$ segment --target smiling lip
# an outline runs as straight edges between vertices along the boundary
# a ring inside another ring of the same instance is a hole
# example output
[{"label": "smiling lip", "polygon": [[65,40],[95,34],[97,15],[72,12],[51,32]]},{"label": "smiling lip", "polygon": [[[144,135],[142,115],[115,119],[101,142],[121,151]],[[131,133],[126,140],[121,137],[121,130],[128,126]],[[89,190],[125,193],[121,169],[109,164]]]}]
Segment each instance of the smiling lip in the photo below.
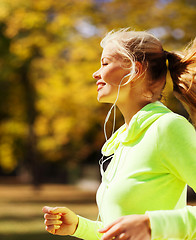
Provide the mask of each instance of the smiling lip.
[{"label": "smiling lip", "polygon": [[106,84],[105,82],[101,81],[97,81],[96,84],[98,86],[97,91],[98,91],[103,88]]}]

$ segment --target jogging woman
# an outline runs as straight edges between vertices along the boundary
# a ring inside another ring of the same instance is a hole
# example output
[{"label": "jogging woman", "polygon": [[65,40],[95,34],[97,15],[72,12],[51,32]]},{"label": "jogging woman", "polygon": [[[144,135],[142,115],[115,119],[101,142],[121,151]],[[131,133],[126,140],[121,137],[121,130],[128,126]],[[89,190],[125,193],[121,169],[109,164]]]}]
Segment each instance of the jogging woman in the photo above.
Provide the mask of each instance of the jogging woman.
[{"label": "jogging woman", "polygon": [[[196,207],[186,206],[187,184],[196,190],[196,134],[193,126],[196,122],[196,41],[183,53],[168,52],[164,50],[159,40],[148,33],[131,31],[127,29],[109,32],[101,43],[103,50],[100,69],[93,74],[97,86],[99,102],[113,104],[105,121],[104,130],[111,111],[117,106],[123,115],[125,123],[107,140],[102,149],[103,158],[100,162],[102,177],[102,182],[97,193],[97,202],[99,210],[100,221],[92,221],[77,215],[68,208],[58,208],[44,207],[46,231],[59,235],[70,235],[89,240],[99,239],[106,240],[116,239],[124,240],[175,239],[196,239]],[[174,85],[174,94],[183,104],[192,118],[192,124],[182,116],[174,113],[160,102],[165,83],[168,69]],[[103,163],[111,158],[111,161],[105,173],[102,167]]]}]

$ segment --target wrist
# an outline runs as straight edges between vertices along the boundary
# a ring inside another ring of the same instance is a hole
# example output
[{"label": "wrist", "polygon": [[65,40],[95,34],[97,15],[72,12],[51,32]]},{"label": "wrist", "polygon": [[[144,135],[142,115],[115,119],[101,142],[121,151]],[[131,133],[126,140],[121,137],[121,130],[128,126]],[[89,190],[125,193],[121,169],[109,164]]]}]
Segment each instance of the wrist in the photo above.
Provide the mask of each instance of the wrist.
[{"label": "wrist", "polygon": [[151,225],[149,216],[146,214],[144,216],[144,221],[145,225],[147,228],[147,230],[150,236],[151,236]]},{"label": "wrist", "polygon": [[75,230],[74,231],[71,235],[75,234],[76,231],[78,227],[79,223],[79,216],[77,214],[75,217],[75,222],[76,222],[75,226]]}]

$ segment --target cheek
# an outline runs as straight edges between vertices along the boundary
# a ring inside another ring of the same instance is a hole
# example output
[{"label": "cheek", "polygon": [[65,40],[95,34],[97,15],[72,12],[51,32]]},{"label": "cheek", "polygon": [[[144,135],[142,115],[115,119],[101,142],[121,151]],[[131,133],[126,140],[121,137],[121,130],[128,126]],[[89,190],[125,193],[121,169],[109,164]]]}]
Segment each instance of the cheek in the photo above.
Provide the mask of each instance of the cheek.
[{"label": "cheek", "polygon": [[120,83],[120,82],[125,74],[123,73],[122,68],[116,67],[108,71],[105,71],[103,74],[103,80],[107,83],[114,86],[118,86]]}]

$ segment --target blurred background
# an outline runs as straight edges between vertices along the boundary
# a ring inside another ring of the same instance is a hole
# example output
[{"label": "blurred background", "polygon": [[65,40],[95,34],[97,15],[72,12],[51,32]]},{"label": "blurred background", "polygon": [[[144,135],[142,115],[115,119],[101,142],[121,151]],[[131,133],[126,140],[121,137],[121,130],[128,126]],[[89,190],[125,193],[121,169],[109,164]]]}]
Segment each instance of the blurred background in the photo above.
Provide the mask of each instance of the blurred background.
[{"label": "blurred background", "polygon": [[[145,30],[155,35],[162,41],[164,48],[169,51],[174,50],[178,51],[183,50],[188,43],[196,37],[196,0],[190,0],[46,0],[0,0],[0,7],[0,240],[34,240],[40,239],[45,240],[54,238],[44,230],[43,220],[41,209],[43,205],[65,205],[85,216],[96,220],[97,210],[95,203],[95,193],[100,180],[98,163],[100,156],[100,148],[104,142],[103,123],[107,112],[110,106],[106,104],[98,104],[96,97],[96,85],[92,75],[100,66],[101,48],[99,44],[103,36],[110,30],[125,27],[130,27],[135,30]],[[187,113],[179,102],[172,96],[172,85],[169,78],[163,97],[164,103],[172,110],[188,118]],[[117,113],[117,127],[123,123],[121,115]],[[189,202],[194,204],[194,195],[190,189]],[[110,135],[110,124],[108,130]],[[54,237],[58,239],[63,237]]]}]

